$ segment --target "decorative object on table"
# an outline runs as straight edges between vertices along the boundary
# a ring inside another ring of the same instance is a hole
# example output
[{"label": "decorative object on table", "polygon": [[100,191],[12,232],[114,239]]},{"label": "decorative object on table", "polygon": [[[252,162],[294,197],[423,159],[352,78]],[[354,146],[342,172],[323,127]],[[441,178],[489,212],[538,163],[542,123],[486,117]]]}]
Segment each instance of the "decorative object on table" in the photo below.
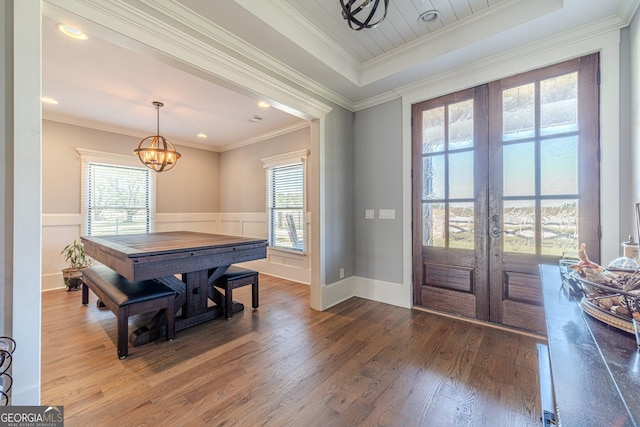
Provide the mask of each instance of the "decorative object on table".
[{"label": "decorative object on table", "polygon": [[[597,319],[626,332],[633,333],[632,317],[640,316],[640,270],[623,269],[619,267],[632,265],[627,256],[612,262],[614,269],[610,270],[590,261],[586,254],[585,245],[581,244],[579,254],[580,262],[569,267],[573,270],[569,275],[575,279],[582,289],[584,294],[581,304],[584,312]],[[624,255],[634,255],[632,241],[631,240],[622,244],[626,251]]]},{"label": "decorative object on table", "polygon": [[12,338],[3,336],[4,337],[0,337],[0,406],[9,406],[9,392],[14,381],[8,371],[12,363],[12,355],[16,347],[16,342]]},{"label": "decorative object on table", "polygon": [[638,261],[639,251],[638,243],[634,241],[633,236],[629,235],[629,240],[622,243],[623,251],[623,256],[616,259],[607,265],[607,270],[612,271],[618,271],[635,272],[640,266]]},{"label": "decorative object on table", "polygon": [[157,130],[156,135],[147,137],[140,142],[138,147],[134,152],[144,165],[156,172],[161,172],[170,170],[174,167],[181,155],[176,150],[174,146],[164,137],[159,134],[159,108],[165,105],[161,102],[153,101],[157,114]]},{"label": "decorative object on table", "polygon": [[580,262],[574,265],[570,266],[581,278],[589,282],[604,283],[613,280],[614,276],[603,267],[598,264],[591,261],[587,256],[585,243],[581,243],[578,255]]},{"label": "decorative object on table", "polygon": [[[350,28],[357,31],[367,28],[376,28],[386,17],[388,9],[389,0],[339,0],[342,10],[342,16],[347,21]],[[380,11],[378,8],[382,1],[383,6]]]},{"label": "decorative object on table", "polygon": [[577,252],[563,252],[563,256],[559,261],[559,266],[561,278],[562,286],[571,296],[582,294],[582,290],[579,284],[573,274],[571,274],[572,271],[571,266],[578,264],[580,260]]},{"label": "decorative object on table", "polygon": [[91,260],[85,253],[83,244],[74,239],[73,243],[67,245],[61,252],[65,260],[69,265],[69,267],[62,269],[64,281],[68,291],[75,291],[80,290],[80,286],[82,283],[82,270],[90,266],[91,264]]},{"label": "decorative object on table", "polygon": [[584,312],[590,316],[606,324],[628,333],[633,334],[633,326],[631,322],[617,315],[611,314],[594,304],[588,298],[583,298],[580,303],[580,305]]}]

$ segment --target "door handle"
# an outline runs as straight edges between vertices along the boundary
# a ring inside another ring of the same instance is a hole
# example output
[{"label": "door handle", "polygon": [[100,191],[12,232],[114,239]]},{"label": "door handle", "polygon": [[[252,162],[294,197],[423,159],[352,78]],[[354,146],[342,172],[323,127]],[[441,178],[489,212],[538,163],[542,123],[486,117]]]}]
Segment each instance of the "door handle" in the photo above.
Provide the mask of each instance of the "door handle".
[{"label": "door handle", "polygon": [[491,228],[490,233],[492,237],[496,238],[500,237],[500,235],[502,232],[500,228],[496,226],[495,226]]}]

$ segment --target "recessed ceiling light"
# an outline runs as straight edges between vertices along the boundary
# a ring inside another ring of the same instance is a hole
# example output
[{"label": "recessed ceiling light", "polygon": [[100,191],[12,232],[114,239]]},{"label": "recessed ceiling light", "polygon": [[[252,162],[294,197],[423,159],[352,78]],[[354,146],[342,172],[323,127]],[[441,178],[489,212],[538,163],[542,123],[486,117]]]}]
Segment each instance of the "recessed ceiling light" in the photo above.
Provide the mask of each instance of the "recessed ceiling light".
[{"label": "recessed ceiling light", "polygon": [[199,138],[207,138],[207,135],[203,133],[200,133],[196,136]]},{"label": "recessed ceiling light", "polygon": [[42,102],[50,104],[58,104],[58,101],[50,97],[42,97],[41,100]]},{"label": "recessed ceiling light", "polygon": [[87,40],[89,37],[78,28],[74,26],[67,24],[62,23],[58,23],[56,26],[61,32],[69,37],[79,40]]},{"label": "recessed ceiling light", "polygon": [[259,107],[262,108],[269,108],[270,106],[269,104],[263,101],[260,101],[258,104]]},{"label": "recessed ceiling light", "polygon": [[439,18],[440,12],[437,10],[429,10],[427,11],[422,13],[418,18],[417,22],[421,25],[426,25],[432,22],[433,22]]}]

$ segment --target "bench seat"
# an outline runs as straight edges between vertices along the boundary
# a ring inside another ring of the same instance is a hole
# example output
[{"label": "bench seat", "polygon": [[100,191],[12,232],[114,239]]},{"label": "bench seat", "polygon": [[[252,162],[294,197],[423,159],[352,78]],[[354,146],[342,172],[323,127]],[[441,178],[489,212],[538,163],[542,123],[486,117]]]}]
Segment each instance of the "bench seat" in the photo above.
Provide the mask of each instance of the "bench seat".
[{"label": "bench seat", "polygon": [[155,280],[147,280],[132,282],[105,266],[97,266],[83,270],[82,305],[88,304],[88,289],[92,290],[104,305],[116,315],[118,324],[117,329],[117,353],[119,358],[124,359],[128,354],[128,320],[129,316],[152,311],[165,310],[166,324],[166,336],[168,340],[173,340],[175,336],[175,307],[176,291],[160,282]]},{"label": "bench seat", "polygon": [[252,285],[252,308],[257,309],[259,305],[258,286],[259,288],[258,277],[258,272],[256,271],[234,266],[230,266],[225,273],[225,274],[215,281],[213,285],[224,290],[225,294],[224,299],[224,314],[227,319],[231,318],[233,314],[232,303],[233,305],[233,289],[243,286]]}]

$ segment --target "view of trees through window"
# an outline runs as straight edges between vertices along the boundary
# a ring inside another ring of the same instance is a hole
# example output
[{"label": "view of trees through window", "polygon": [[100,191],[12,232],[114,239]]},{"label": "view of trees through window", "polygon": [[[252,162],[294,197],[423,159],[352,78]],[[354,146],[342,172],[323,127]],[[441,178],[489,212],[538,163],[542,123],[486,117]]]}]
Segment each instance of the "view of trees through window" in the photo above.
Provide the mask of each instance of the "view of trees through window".
[{"label": "view of trees through window", "polygon": [[146,169],[114,165],[94,163],[89,163],[87,193],[88,199],[87,222],[89,235],[105,235],[143,233],[148,232],[150,227],[150,200],[151,172]]},{"label": "view of trees through window", "polygon": [[302,163],[269,168],[268,172],[269,238],[270,246],[303,251],[305,247],[305,234],[304,191],[304,167]]},{"label": "view of trees through window", "polygon": [[[502,109],[498,118],[502,123],[501,141],[491,141],[502,145],[502,228],[503,249],[508,252],[534,254],[559,255],[578,246],[579,191],[578,186],[579,133],[578,120],[578,72],[573,72],[503,90],[501,96]],[[474,131],[473,100],[469,99],[422,111],[423,245],[450,248],[473,249],[475,240],[474,184]]]}]

